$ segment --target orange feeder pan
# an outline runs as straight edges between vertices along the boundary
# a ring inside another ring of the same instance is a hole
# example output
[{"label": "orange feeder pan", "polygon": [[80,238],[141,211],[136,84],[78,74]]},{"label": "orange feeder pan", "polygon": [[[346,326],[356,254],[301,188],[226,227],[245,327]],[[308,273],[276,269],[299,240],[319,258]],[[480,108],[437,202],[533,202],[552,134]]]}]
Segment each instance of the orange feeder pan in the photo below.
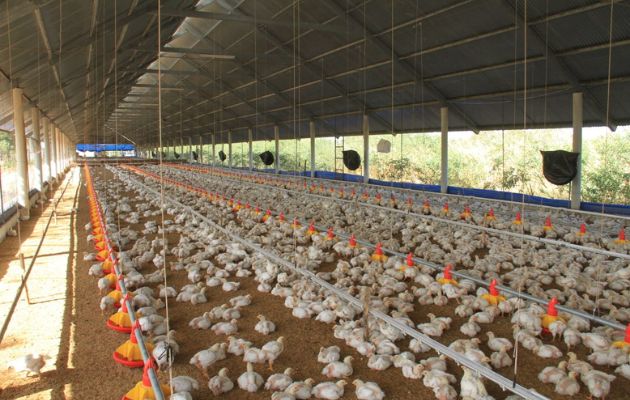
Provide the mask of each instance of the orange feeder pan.
[{"label": "orange feeder pan", "polygon": [[612,346],[616,348],[622,348],[620,349],[630,350],[630,322],[625,329],[625,333],[624,340],[622,341],[616,341],[612,343]]},{"label": "orange feeder pan", "polygon": [[311,222],[307,230],[307,234],[309,235],[313,235],[317,233],[318,233],[314,226],[313,222]]},{"label": "orange feeder pan", "polygon": [[387,261],[388,257],[384,254],[382,249],[382,245],[380,242],[376,244],[374,253],[373,253],[371,257],[372,261],[379,262],[383,262]]},{"label": "orange feeder pan", "polygon": [[114,300],[114,305],[117,309],[121,307],[120,301],[122,300],[123,296],[120,286],[119,282],[123,279],[122,275],[117,278],[116,283],[115,289],[111,291],[106,295]]},{"label": "orange feeder pan", "polygon": [[96,255],[95,259],[102,262],[109,258],[109,251],[106,249],[99,251]]},{"label": "orange feeder pan", "polygon": [[[129,339],[117,348],[113,353],[113,357],[116,362],[130,368],[139,368],[144,366],[144,362],[142,356],[137,340],[135,330],[139,329],[139,323],[137,320],[131,329],[131,331]],[[145,340],[145,347],[150,355],[154,347],[151,342]]]},{"label": "orange feeder pan", "polygon": [[443,277],[437,279],[437,282],[443,285],[447,284],[456,285],[458,284],[457,281],[452,278],[452,274],[451,272],[452,268],[452,264],[447,264],[444,269],[443,272]]},{"label": "orange feeder pan", "polygon": [[[151,358],[144,364],[144,368],[142,380],[139,382],[129,391],[122,397],[122,400],[154,400],[156,399],[149,375],[149,369],[156,371],[156,364],[153,358]],[[164,384],[160,385],[164,398],[168,398],[171,394],[169,386]]]},{"label": "orange feeder pan", "polygon": [[484,294],[480,297],[487,301],[490,305],[495,305],[495,306],[501,302],[506,300],[505,296],[500,295],[500,293],[496,287],[497,283],[496,279],[493,279],[490,284],[489,287],[489,293]]},{"label": "orange feeder pan", "polygon": [[132,327],[131,319],[129,315],[126,300],[130,299],[128,294],[122,301],[121,310],[112,315],[107,321],[106,324],[107,327],[115,331],[125,333],[131,333]]},{"label": "orange feeder pan", "polygon": [[541,317],[541,323],[544,333],[550,333],[548,328],[550,324],[558,320],[564,320],[558,316],[558,311],[557,313],[556,305],[558,301],[556,297],[553,297],[548,304],[547,309],[547,313]]}]

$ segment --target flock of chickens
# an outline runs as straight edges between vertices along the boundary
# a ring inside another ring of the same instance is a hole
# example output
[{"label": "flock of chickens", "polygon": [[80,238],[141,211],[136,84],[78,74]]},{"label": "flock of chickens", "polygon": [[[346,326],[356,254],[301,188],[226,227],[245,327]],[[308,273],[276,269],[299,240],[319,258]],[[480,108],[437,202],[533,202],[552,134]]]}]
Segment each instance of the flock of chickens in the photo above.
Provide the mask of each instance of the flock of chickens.
[{"label": "flock of chickens", "polygon": [[[630,267],[627,261],[500,237],[431,220],[425,220],[350,203],[342,204],[283,190],[265,189],[233,180],[169,168],[163,175],[177,182],[221,194],[210,201],[207,196],[166,184],[163,193],[225,227],[229,232],[274,253],[361,299],[364,310],[380,311],[432,338],[457,337],[445,344],[472,361],[499,371],[512,366],[515,348],[530,352],[528,356],[554,363],[540,370],[535,388],[546,384],[560,395],[570,396],[583,392],[604,399],[616,379],[630,379],[630,346],[614,346],[613,342],[624,342],[623,333],[606,327],[593,327],[587,319],[564,314],[549,327],[549,336],[544,336],[541,321],[546,309],[513,296],[495,304],[482,297],[489,292],[469,279],[453,280],[429,267],[410,263],[405,258],[373,254],[373,250],[336,236],[333,232],[345,233],[398,252],[411,254],[442,265],[451,264],[472,277],[499,282],[541,298],[555,297],[564,305],[588,311],[598,309],[602,317],[622,323],[630,321]],[[109,167],[118,180],[103,179],[97,184],[111,238],[121,244],[120,261],[128,288],[134,288],[132,303],[141,316],[139,325],[155,344],[153,354],[163,370],[177,360],[180,345],[162,313],[165,298],[198,305],[221,292],[227,301],[189,321],[189,329],[212,330],[218,340],[188,361],[199,370],[215,396],[238,388],[253,393],[263,388],[273,392],[271,399],[341,399],[350,379],[358,400],[380,400],[386,396],[378,383],[353,379],[353,355],[342,355],[338,346],[322,347],[318,356],[324,381],[315,385],[315,379],[294,380],[292,367],[265,379],[255,369],[255,365],[266,365],[270,369],[286,348],[282,335],[258,347],[239,336],[239,320],[253,301],[249,295],[229,296],[239,289],[241,279],[255,279],[258,291],[281,297],[295,319],[311,318],[333,326],[334,335],[367,359],[367,368],[378,371],[396,367],[405,378],[420,380],[439,399],[491,399],[482,377],[472,370],[454,371],[444,356],[427,356],[432,349],[415,338],[403,349],[404,334],[398,329],[349,304],[331,292],[217,232],[211,225],[176,206],[167,206],[162,228],[159,196],[135,183],[142,177],[123,169]],[[174,399],[189,399],[200,383],[190,376],[173,377]],[[237,377],[224,367],[217,371],[214,364],[229,357],[242,357],[244,372]],[[163,286],[164,274],[186,273],[189,283],[179,288]],[[254,330],[263,336],[276,332],[275,323],[260,314]],[[512,334],[502,338],[491,329],[498,323],[512,323]],[[103,312],[113,311],[113,304],[106,295],[101,302]],[[426,307],[445,310],[444,317],[419,311]],[[163,243],[162,229],[166,235],[180,237],[176,243]],[[90,274],[100,276],[99,263],[90,267]],[[147,178],[143,184],[158,189],[157,181]],[[103,291],[110,285],[102,277],[97,283]],[[576,354],[586,348],[590,353],[583,361]],[[318,232],[314,226],[330,226],[333,230]],[[146,172],[157,172],[157,166],[142,166]],[[133,197],[124,196],[123,192],[135,192]]]}]

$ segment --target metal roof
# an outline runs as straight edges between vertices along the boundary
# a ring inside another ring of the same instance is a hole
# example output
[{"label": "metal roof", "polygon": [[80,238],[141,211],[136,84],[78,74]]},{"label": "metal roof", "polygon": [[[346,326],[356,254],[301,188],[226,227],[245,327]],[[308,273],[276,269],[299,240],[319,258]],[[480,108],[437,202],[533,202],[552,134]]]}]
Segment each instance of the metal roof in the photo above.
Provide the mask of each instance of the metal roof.
[{"label": "metal roof", "polygon": [[[523,127],[524,88],[527,96],[527,127],[556,127],[572,125],[571,93],[584,92],[584,125],[630,124],[630,2],[593,0],[386,0],[161,0],[162,111],[164,140],[202,135],[224,142],[230,130],[234,142],[247,140],[247,129],[253,129],[254,139],[273,139],[273,126],[279,126],[282,138],[307,137],[309,120],[315,122],[318,136],[359,134],[362,114],[369,115],[371,132],[439,131],[439,107],[448,106],[450,130],[475,130]],[[1,71],[24,89],[26,95],[76,141],[111,142],[115,131],[140,145],[157,142],[157,0],[5,0],[0,10]],[[0,128],[10,128],[10,108],[4,107]],[[12,101],[5,81],[0,104]],[[9,30],[11,38],[11,63],[9,67]],[[607,86],[610,65],[610,99]]]}]

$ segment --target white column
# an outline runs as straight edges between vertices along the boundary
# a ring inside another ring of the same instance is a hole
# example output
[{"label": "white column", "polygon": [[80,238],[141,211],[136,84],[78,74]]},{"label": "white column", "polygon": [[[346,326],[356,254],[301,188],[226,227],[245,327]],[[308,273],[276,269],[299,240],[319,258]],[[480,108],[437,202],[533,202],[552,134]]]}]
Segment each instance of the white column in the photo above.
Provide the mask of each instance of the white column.
[{"label": "white column", "polygon": [[49,143],[50,141],[50,152],[51,174],[51,181],[57,181],[58,169],[57,161],[56,138],[57,133],[58,129],[55,125],[51,125]]},{"label": "white column", "polygon": [[12,88],[13,104],[13,116],[15,132],[16,169],[17,175],[17,197],[18,205],[22,208],[19,214],[23,220],[29,219],[30,215],[29,181],[28,178],[28,163],[24,120],[23,107],[23,90],[20,88]]},{"label": "white column", "polygon": [[201,135],[199,135],[199,144],[198,157],[198,161],[199,163],[203,163],[203,136]]},{"label": "white column", "polygon": [[213,133],[211,138],[212,154],[212,165],[215,166],[216,162],[216,145],[215,134]]},{"label": "white column", "polygon": [[180,145],[180,157],[183,157],[184,153],[184,142],[183,137],[180,137],[180,141],[179,139]]},{"label": "white column", "polygon": [[51,175],[52,177],[51,168],[50,143],[50,129],[51,125],[48,118],[44,118],[43,123],[43,135],[44,149],[43,154],[44,169],[46,172],[46,177],[50,185]]},{"label": "white column", "polygon": [[369,169],[369,131],[370,133],[369,126],[369,118],[367,115],[363,115],[363,144],[364,148],[363,161],[363,182],[368,183],[370,178]]},{"label": "white column", "polygon": [[581,199],[581,181],[582,159],[582,137],[583,115],[583,95],[580,91],[573,94],[572,101],[573,137],[572,151],[580,154],[578,158],[577,169],[577,173],[571,184],[571,209],[580,209]]},{"label": "white column", "polygon": [[33,149],[32,153],[35,158],[34,169],[35,188],[42,192],[43,184],[42,157],[42,153],[40,137],[40,117],[39,110],[35,107],[31,107],[32,131],[33,133],[31,139],[32,149]]},{"label": "white column", "polygon": [[193,161],[192,150],[193,152],[192,143],[192,136],[189,136],[188,139],[188,145],[189,149],[188,154],[188,159],[190,162]]},{"label": "white column", "polygon": [[228,167],[232,169],[232,133],[229,129],[227,134],[228,138]]},{"label": "white column", "polygon": [[248,166],[250,171],[254,170],[253,169],[253,132],[252,128],[248,128]]},{"label": "white column", "polygon": [[279,128],[276,124],[276,126],[274,126],[274,130],[275,150],[275,173],[279,175],[280,167],[279,146]]},{"label": "white column", "polygon": [[310,177],[313,178],[315,177],[315,139],[316,129],[315,122],[313,121],[309,121],[310,146]]},{"label": "white column", "polygon": [[55,131],[55,156],[56,176],[59,181],[63,173],[63,168],[61,164],[61,155],[60,157],[61,146],[60,142],[61,132],[59,128],[58,127]]},{"label": "white column", "polygon": [[441,123],[441,174],[440,185],[441,193],[447,193],[448,181],[448,107],[443,107],[440,109]]}]

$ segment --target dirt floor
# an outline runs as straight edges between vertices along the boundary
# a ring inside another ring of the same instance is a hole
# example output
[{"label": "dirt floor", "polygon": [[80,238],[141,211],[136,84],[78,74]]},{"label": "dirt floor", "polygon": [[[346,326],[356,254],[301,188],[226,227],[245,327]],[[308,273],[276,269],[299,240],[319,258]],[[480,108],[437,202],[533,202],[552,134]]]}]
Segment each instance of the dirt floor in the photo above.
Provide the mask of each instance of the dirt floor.
[{"label": "dirt floor", "polygon": [[[84,252],[93,251],[83,227],[88,221],[85,186],[81,185],[76,204],[74,197],[76,187],[67,191],[68,200],[62,202],[67,208],[64,240],[54,241],[66,247],[65,252],[57,250],[64,260],[54,262],[63,272],[65,290],[64,301],[55,303],[55,308],[62,311],[60,321],[41,319],[25,326],[15,323],[26,338],[20,339],[18,335],[0,345],[0,399],[102,399],[119,398],[141,378],[141,371],[120,366],[112,360],[112,351],[129,337],[105,328],[106,317],[99,312],[99,302],[101,297],[96,286],[96,279],[86,274],[91,262],[83,261]],[[334,338],[332,327],[314,320],[299,320],[291,315],[291,310],[284,307],[282,298],[256,291],[256,282],[251,278],[229,278],[241,282],[240,291],[225,293],[218,287],[208,289],[209,302],[195,306],[188,303],[168,302],[172,329],[177,330],[176,339],[182,349],[173,367],[174,375],[188,375],[200,380],[201,389],[193,394],[195,399],[215,398],[210,392],[201,373],[187,362],[197,352],[217,342],[226,341],[225,336],[216,336],[212,331],[194,330],[187,325],[190,320],[238,295],[252,294],[252,304],[242,310],[243,317],[238,321],[239,331],[235,336],[250,340],[258,347],[282,334],[287,340],[285,350],[274,365],[274,372],[280,372],[289,366],[295,370],[294,380],[302,380],[309,377],[319,382],[324,381],[321,371],[324,365],[317,363],[316,359],[320,346],[338,345],[342,350],[342,356],[353,355],[355,359],[353,379],[371,380],[377,382],[385,392],[388,399],[433,399],[433,393],[418,380],[405,379],[398,369],[392,368],[382,372],[370,370],[366,365],[367,360],[340,340]],[[59,331],[54,363],[46,367],[41,377],[27,377],[4,369],[6,347],[23,350],[25,342],[36,347],[38,332]],[[560,360],[542,361],[525,350],[521,350],[517,381],[527,387],[533,387],[551,398],[563,398],[554,394],[552,386],[539,383],[535,375],[547,365],[556,365]],[[246,368],[241,358],[228,354],[227,359],[216,363],[209,371],[211,377],[222,367],[229,367],[229,377],[234,381]],[[455,304],[443,307],[417,307],[411,317],[416,323],[426,321],[428,312],[452,317]],[[267,337],[253,330],[257,314],[263,314],[277,325],[277,331]],[[263,390],[253,394],[235,389],[219,398],[230,399],[268,399],[271,393]],[[506,316],[489,328],[499,336],[511,338],[510,324]],[[625,399],[626,379],[618,377],[607,399]],[[169,272],[168,284],[178,289],[189,282],[185,271]],[[455,317],[451,329],[439,340],[446,344],[462,336],[458,330],[463,320]],[[498,400],[510,394],[493,385],[487,385],[491,393]],[[9,238],[0,247],[0,254],[9,257],[11,250],[9,243],[16,238]],[[255,368],[265,379],[271,374],[266,365],[259,364]],[[344,399],[356,399],[353,386],[348,384]],[[587,399],[588,391],[583,385],[581,391],[574,399]],[[460,377],[460,369],[451,363],[448,370]],[[34,214],[32,220],[23,226],[24,236],[36,219]],[[582,347],[576,351],[580,359],[585,359],[586,353]],[[512,378],[512,367],[499,372]],[[16,313],[30,312],[21,303]],[[0,283],[4,273],[3,262],[0,266]],[[167,376],[161,372],[161,382],[168,382]],[[147,219],[143,218],[140,224],[131,227],[137,230]],[[103,168],[92,168],[97,173],[105,173]],[[563,344],[556,344],[562,351],[567,352]],[[418,357],[429,357],[435,354],[426,353]],[[18,246],[14,242],[13,255]],[[167,261],[176,261],[171,255]],[[76,213],[69,212],[76,206]],[[597,368],[609,372],[609,368]],[[46,217],[46,210],[40,220]]]}]

